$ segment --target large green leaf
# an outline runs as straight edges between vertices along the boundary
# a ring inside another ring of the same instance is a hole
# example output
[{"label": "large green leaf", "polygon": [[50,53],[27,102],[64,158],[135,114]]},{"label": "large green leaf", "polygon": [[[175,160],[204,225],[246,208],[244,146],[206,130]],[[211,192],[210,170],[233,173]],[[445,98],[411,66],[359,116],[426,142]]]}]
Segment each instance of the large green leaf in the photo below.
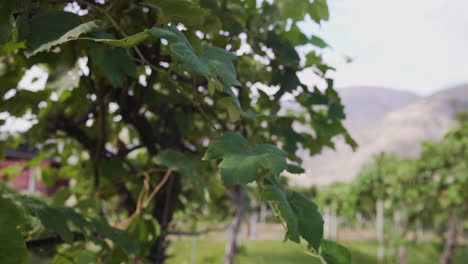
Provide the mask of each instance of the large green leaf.
[{"label": "large green leaf", "polygon": [[198,187],[200,187],[200,180],[199,169],[194,161],[189,158],[183,153],[179,151],[175,150],[166,150],[159,153],[155,158],[155,162],[159,165],[165,166],[169,168],[177,170],[193,184]]},{"label": "large green leaf", "polygon": [[329,13],[328,6],[326,0],[314,0],[312,4],[308,7],[308,12],[311,17],[315,22],[319,23],[322,21],[327,21],[329,18]]},{"label": "large green leaf", "polygon": [[276,203],[279,211],[287,226],[287,232],[286,237],[292,241],[299,243],[300,241],[300,236],[299,232],[298,219],[295,213],[288,200],[287,196],[282,187],[277,181],[269,181],[268,184],[265,184],[262,194],[262,199]]},{"label": "large green leaf", "polygon": [[149,31],[151,35],[156,38],[163,38],[167,40],[173,42],[169,45],[171,49],[181,62],[185,70],[192,73],[206,74],[210,74],[210,71],[207,65],[199,58],[194,49],[183,33],[178,30],[174,25],[170,25],[163,28],[154,28]]},{"label": "large green leaf", "polygon": [[280,17],[283,19],[287,19],[289,18],[293,20],[302,20],[307,12],[308,7],[310,4],[309,0],[280,0],[282,1],[278,1],[278,8],[280,12]]},{"label": "large green leaf", "polygon": [[324,40],[319,37],[316,36],[312,36],[309,42],[311,44],[317,47],[321,48],[325,48],[329,46]]},{"label": "large green leaf", "polygon": [[96,45],[91,49],[90,53],[91,63],[95,65],[109,80],[111,84],[115,87],[120,87],[123,83],[125,76],[137,77],[136,64],[130,59],[124,49],[119,47],[111,47],[103,45]]},{"label": "large green leaf", "polygon": [[0,259],[3,264],[18,264],[25,263],[28,255],[22,234],[23,228],[25,221],[24,215],[18,207],[14,204],[12,200],[0,196]]},{"label": "large green leaf", "polygon": [[294,46],[289,40],[284,38],[272,31],[268,32],[267,42],[268,46],[272,48],[275,55],[280,62],[286,66],[290,66],[292,67],[298,65],[300,60],[299,56],[296,51]]},{"label": "large green leaf", "polygon": [[200,57],[208,66],[213,77],[214,77],[221,81],[225,92],[230,95],[231,100],[236,107],[243,112],[239,101],[237,97],[233,92],[231,86],[236,86],[241,85],[237,79],[237,75],[236,70],[233,63],[237,57],[233,54],[221,48],[208,46],[204,46]]},{"label": "large green leaf", "polygon": [[301,193],[295,192],[288,194],[284,191],[283,187],[275,180],[268,180],[264,186],[262,197],[265,200],[274,202],[278,209],[281,216],[287,224],[287,232],[286,237],[292,241],[299,243],[300,241],[299,236],[306,240],[309,244],[317,250],[320,246],[323,235],[323,220],[315,203]]},{"label": "large green leaf", "polygon": [[351,262],[351,255],[348,249],[343,246],[342,246],[335,242],[328,240],[323,240],[321,244],[320,252],[324,259],[326,260],[327,264],[350,264]]},{"label": "large green leaf", "polygon": [[255,180],[259,179],[259,169],[264,168],[269,169],[273,174],[277,175],[287,168],[286,153],[272,145],[266,144],[262,144],[254,146],[249,146],[247,140],[237,133],[231,132],[226,132],[212,143],[202,159],[206,160],[223,159],[219,165],[222,179],[225,185],[229,186],[239,184],[246,184]]},{"label": "large green leaf", "polygon": [[57,210],[56,207],[50,207],[42,201],[24,196],[20,199],[22,204],[30,214],[40,219],[41,222],[48,231],[58,233],[63,240],[68,243],[73,242],[74,238],[73,232],[70,228],[67,223],[67,215],[62,212],[61,210]]},{"label": "large green leaf", "polygon": [[72,243],[75,238],[74,232],[78,232],[84,235],[88,239],[99,242],[104,238],[109,238],[120,248],[124,250],[128,253],[132,253],[138,250],[138,244],[136,240],[123,231],[112,227],[104,220],[99,218],[89,221],[81,215],[76,212],[71,208],[60,206],[49,206],[44,202],[32,197],[24,196],[17,196],[17,199],[29,214],[38,218],[44,226],[47,232],[57,232],[66,243]]},{"label": "large green leaf", "polygon": [[185,0],[149,0],[145,4],[150,7],[155,9],[159,14],[158,14],[163,23],[173,22],[174,23],[181,23],[187,26],[200,25],[203,21],[205,16],[205,12],[200,7],[200,6],[191,1]]},{"label": "large green leaf", "polygon": [[25,54],[29,57],[43,51],[48,51],[55,46],[78,38],[80,35],[95,31],[103,24],[97,21],[91,21],[80,25],[79,16],[72,13],[60,11],[51,11],[33,17],[21,24],[20,31],[20,35],[26,38],[26,43],[29,48]]},{"label": "large green leaf", "polygon": [[178,30],[173,24],[163,28],[154,28],[149,31],[152,36],[156,38],[163,38],[169,41],[171,41],[170,48],[181,62],[184,69],[188,72],[211,76],[220,81],[223,85],[224,91],[230,96],[233,103],[245,116],[250,117],[253,115],[243,112],[239,101],[230,87],[241,85],[237,79],[237,74],[233,63],[237,57],[233,54],[221,48],[205,45],[200,55],[196,54],[194,49],[183,33]]},{"label": "large green leaf", "polygon": [[30,4],[30,0],[17,0],[13,1],[9,0],[2,0],[0,3],[0,45],[6,44],[10,38],[13,32],[14,24],[15,20],[13,15],[22,11],[26,9]]},{"label": "large green leaf", "polygon": [[304,195],[294,191],[288,199],[297,217],[298,221],[299,228],[299,232],[304,239],[313,247],[317,250],[320,246],[323,235],[323,226],[324,222],[318,210],[317,206],[314,202]]},{"label": "large green leaf", "polygon": [[148,30],[143,31],[122,39],[114,39],[104,35],[97,35],[95,36],[91,35],[90,37],[86,38],[80,38],[82,39],[86,39],[106,44],[113,46],[125,48],[129,48],[134,46],[138,44],[148,38],[150,35]]}]

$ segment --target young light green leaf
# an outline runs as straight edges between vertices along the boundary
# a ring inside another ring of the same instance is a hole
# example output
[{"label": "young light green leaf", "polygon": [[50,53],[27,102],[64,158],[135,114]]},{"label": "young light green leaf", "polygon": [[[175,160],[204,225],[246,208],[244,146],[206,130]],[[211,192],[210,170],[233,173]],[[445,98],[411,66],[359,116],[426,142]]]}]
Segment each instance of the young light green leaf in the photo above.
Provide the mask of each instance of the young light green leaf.
[{"label": "young light green leaf", "polygon": [[85,39],[106,44],[113,46],[125,48],[129,48],[134,46],[147,39],[150,35],[148,30],[147,30],[140,32],[122,39],[116,40],[118,39],[106,38],[99,37],[93,38],[79,38],[81,39]]},{"label": "young light green leaf", "polygon": [[322,240],[320,248],[320,252],[324,259],[326,260],[327,264],[350,264],[351,262],[351,255],[348,249],[343,246],[338,244],[338,243],[328,240]]},{"label": "young light green leaf", "polygon": [[239,184],[247,184],[259,178],[258,170],[261,168],[269,169],[273,174],[277,175],[287,168],[286,153],[272,145],[266,144],[262,144],[250,147],[246,139],[234,132],[227,132],[213,142],[203,157],[204,160],[223,159],[219,165],[223,182],[227,186]]}]

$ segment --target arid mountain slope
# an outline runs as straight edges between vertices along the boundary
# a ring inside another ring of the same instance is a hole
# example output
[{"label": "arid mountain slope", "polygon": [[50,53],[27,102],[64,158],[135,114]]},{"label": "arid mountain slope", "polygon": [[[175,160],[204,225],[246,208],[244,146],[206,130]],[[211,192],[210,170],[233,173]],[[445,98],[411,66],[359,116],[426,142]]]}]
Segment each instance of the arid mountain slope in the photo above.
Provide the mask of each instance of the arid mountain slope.
[{"label": "arid mountain slope", "polygon": [[338,91],[346,108],[347,121],[345,121],[345,125],[351,133],[356,132],[373,124],[380,119],[386,114],[392,111],[412,103],[421,98],[421,97],[413,93],[388,88],[376,87],[348,87],[344,88],[339,88]]},{"label": "arid mountain slope", "polygon": [[[361,124],[359,128],[353,123],[353,114],[350,110],[349,127],[353,127],[352,134],[358,143],[360,148],[354,152],[339,140],[336,145],[336,151],[326,150],[320,155],[312,158],[304,156],[304,166],[307,171],[306,175],[292,176],[290,182],[296,185],[308,186],[314,184],[328,184],[334,182],[348,182],[354,179],[360,168],[370,160],[373,155],[383,151],[394,153],[401,157],[415,156],[419,153],[421,141],[427,141],[440,140],[450,127],[456,124],[453,118],[456,109],[468,109],[468,85],[446,89],[433,95],[422,98],[408,105],[401,107],[386,114],[378,120],[367,126]],[[349,110],[355,107],[346,102],[346,96],[342,96],[346,106]],[[362,104],[358,107],[366,108]]]}]

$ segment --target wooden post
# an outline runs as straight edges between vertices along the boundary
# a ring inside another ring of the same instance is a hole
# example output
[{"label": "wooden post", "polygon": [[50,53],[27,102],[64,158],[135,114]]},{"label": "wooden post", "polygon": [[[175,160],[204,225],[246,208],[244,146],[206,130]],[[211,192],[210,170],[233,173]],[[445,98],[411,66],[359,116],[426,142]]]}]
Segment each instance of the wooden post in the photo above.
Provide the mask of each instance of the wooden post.
[{"label": "wooden post", "polygon": [[330,239],[331,234],[330,225],[330,210],[328,206],[325,206],[324,209],[323,213],[324,225],[324,238],[326,239]]},{"label": "wooden post", "polygon": [[337,236],[338,222],[338,218],[335,210],[332,210],[330,216],[330,238],[333,240],[337,240]]},{"label": "wooden post", "polygon": [[260,223],[264,223],[266,222],[267,206],[265,202],[261,202],[260,205],[260,214],[259,218]]},{"label": "wooden post", "polygon": [[[400,235],[404,237],[402,238],[405,239],[404,225],[405,226],[406,225],[406,221],[405,217],[400,211],[396,211],[394,214],[394,225],[395,233]],[[407,251],[406,246],[403,242],[403,244],[399,244],[397,250],[397,263],[400,264],[407,264]]]},{"label": "wooden post", "polygon": [[379,263],[383,263],[385,258],[385,248],[384,241],[385,243],[384,232],[384,212],[383,201],[379,199],[376,203],[376,227],[377,237],[378,243],[377,256]]},{"label": "wooden post", "polygon": [[191,259],[190,264],[195,264],[196,262],[196,253],[198,237],[196,234],[195,236],[193,236],[192,240],[192,244]]},{"label": "wooden post", "polygon": [[248,223],[248,238],[251,239],[255,238],[256,235],[257,223],[259,219],[259,215],[258,211],[259,209],[259,205],[256,201],[252,200],[251,204],[251,208]]},{"label": "wooden post", "polygon": [[457,215],[456,212],[452,212],[448,229],[445,235],[445,243],[443,252],[440,259],[440,264],[450,264],[453,262],[453,258],[456,246],[459,226],[459,220]]},{"label": "wooden post", "polygon": [[244,213],[244,192],[241,186],[234,186],[233,189],[233,195],[237,206],[237,210],[229,231],[228,238],[225,249],[224,264],[233,264],[239,248],[240,244],[240,238],[242,221]]}]

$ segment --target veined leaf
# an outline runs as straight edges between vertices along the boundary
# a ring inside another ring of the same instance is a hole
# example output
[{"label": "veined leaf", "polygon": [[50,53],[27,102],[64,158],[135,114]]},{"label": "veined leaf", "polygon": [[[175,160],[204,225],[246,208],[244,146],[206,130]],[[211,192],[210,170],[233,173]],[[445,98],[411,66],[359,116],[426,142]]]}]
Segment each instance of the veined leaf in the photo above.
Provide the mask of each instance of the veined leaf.
[{"label": "veined leaf", "polygon": [[274,146],[269,144],[262,144],[251,147],[245,138],[238,134],[233,132],[227,132],[213,142],[205,154],[203,160],[223,159],[219,165],[223,182],[227,186],[239,184],[247,184],[259,178],[258,170],[261,168],[269,169],[273,174],[277,175],[287,168],[286,153]]}]

